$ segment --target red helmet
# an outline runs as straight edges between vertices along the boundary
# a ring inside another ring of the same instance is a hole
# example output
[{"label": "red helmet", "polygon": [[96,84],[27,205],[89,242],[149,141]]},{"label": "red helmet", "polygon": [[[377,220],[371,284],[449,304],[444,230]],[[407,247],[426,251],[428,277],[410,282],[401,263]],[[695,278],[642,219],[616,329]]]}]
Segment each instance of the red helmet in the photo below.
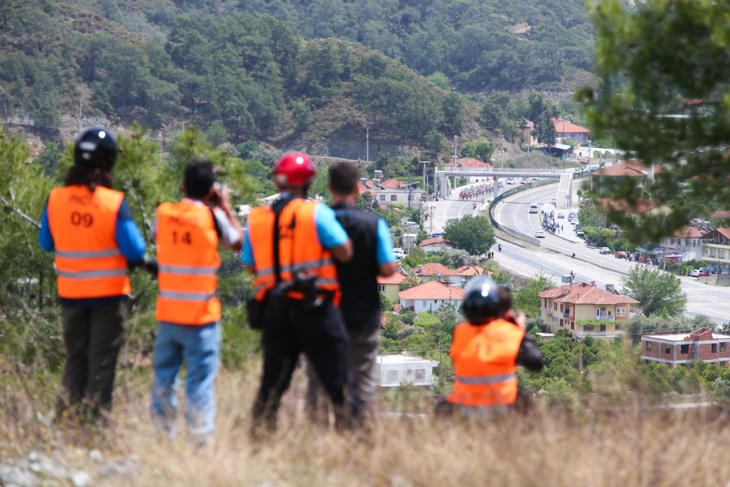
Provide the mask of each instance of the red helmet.
[{"label": "red helmet", "polygon": [[301,186],[310,182],[315,176],[315,168],[309,157],[303,153],[286,153],[278,160],[274,170],[274,182],[280,186]]}]

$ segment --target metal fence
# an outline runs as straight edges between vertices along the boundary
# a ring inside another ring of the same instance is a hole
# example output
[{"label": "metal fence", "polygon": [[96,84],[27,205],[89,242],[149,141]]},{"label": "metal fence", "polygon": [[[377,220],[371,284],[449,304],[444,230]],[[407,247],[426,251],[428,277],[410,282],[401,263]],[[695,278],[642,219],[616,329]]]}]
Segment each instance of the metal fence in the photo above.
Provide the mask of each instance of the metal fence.
[{"label": "metal fence", "polygon": [[523,233],[503,225],[496,221],[493,216],[493,210],[497,203],[498,203],[506,197],[517,193],[529,189],[549,184],[555,184],[555,181],[546,181],[539,183],[535,183],[528,185],[524,185],[507,190],[498,195],[489,205],[489,217],[491,222],[494,227],[514,237],[536,246],[540,247],[541,243],[540,240],[534,237]]}]

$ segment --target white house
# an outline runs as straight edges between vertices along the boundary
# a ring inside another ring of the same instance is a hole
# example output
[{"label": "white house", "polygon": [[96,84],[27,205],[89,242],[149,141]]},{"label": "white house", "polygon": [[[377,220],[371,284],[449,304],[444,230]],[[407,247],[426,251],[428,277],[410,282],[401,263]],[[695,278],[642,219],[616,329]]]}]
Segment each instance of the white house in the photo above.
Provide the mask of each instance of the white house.
[{"label": "white house", "polygon": [[418,265],[415,269],[414,275],[422,282],[426,281],[432,278],[436,278],[437,280],[453,286],[462,287],[468,279],[468,277],[439,263],[426,263],[428,264]]},{"label": "white house", "polygon": [[431,387],[433,384],[433,369],[439,365],[438,361],[431,360],[419,357],[404,355],[387,355],[377,357],[375,372],[379,387],[384,388],[398,387],[405,383],[410,383],[416,386],[423,387]]},{"label": "white house", "polygon": [[399,292],[400,302],[401,306],[413,309],[416,313],[425,312],[433,312],[439,309],[443,304],[452,304],[456,309],[460,308],[464,293],[462,289],[444,284],[438,281],[429,281],[412,288]]},{"label": "white house", "polygon": [[694,227],[684,227],[675,231],[673,235],[668,237],[662,237],[660,246],[680,250],[684,255],[681,261],[702,260],[702,236],[706,233]]},{"label": "white house", "polygon": [[428,252],[439,251],[445,249],[451,249],[456,248],[445,239],[441,235],[430,238],[424,239],[419,243],[419,247]]}]

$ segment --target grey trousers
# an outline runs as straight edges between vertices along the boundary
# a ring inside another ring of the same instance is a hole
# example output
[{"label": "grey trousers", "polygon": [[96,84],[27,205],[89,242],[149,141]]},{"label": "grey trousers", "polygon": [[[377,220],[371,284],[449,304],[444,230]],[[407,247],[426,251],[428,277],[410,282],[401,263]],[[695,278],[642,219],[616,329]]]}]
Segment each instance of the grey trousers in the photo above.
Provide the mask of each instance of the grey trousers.
[{"label": "grey trousers", "polygon": [[[364,330],[348,331],[350,346],[349,388],[353,410],[355,424],[368,424],[375,421],[377,406],[375,392],[378,381],[375,375],[375,369],[380,342],[379,328]],[[307,363],[307,371],[308,383],[306,404],[311,418],[315,421],[321,421],[327,414],[327,402],[322,400],[324,396],[320,383],[312,367]]]},{"label": "grey trousers", "polygon": [[109,305],[90,307],[75,307],[63,306],[63,335],[67,360],[62,381],[64,390],[59,397],[57,411],[61,413],[70,408],[75,409],[74,413],[91,420],[96,419],[102,411],[110,411],[112,407],[112,398],[117,360],[124,340],[124,324],[127,318],[127,305],[124,300]]}]

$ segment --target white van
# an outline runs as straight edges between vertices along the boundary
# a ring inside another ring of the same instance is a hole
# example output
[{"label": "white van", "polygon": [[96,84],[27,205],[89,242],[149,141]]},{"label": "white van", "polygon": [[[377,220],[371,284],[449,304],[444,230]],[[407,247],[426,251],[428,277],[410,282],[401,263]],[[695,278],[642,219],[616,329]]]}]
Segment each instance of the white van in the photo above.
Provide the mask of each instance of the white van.
[{"label": "white van", "polygon": [[419,226],[418,223],[411,221],[407,221],[406,224],[407,227],[413,228],[417,228]]},{"label": "white van", "polygon": [[532,214],[537,214],[539,210],[538,208],[538,204],[534,203],[530,205],[529,213]]},{"label": "white van", "polygon": [[404,257],[405,255],[402,248],[393,248],[393,253],[397,259],[400,259]]}]

